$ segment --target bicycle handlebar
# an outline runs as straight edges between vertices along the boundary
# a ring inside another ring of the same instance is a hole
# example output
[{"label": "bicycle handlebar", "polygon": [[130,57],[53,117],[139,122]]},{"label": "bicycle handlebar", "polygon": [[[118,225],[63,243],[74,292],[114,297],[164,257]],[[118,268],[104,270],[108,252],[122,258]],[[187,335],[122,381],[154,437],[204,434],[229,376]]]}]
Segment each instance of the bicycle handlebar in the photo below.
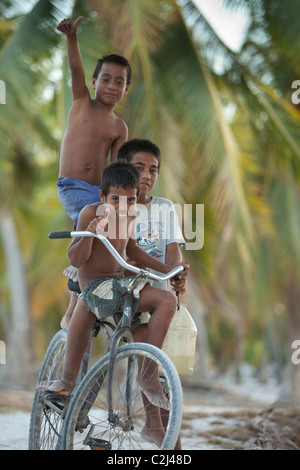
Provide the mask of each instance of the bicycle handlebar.
[{"label": "bicycle handlebar", "polygon": [[49,239],[73,238],[78,237],[94,237],[100,239],[118,263],[125,269],[129,271],[133,272],[137,274],[142,273],[146,273],[149,278],[156,281],[165,281],[170,279],[174,277],[184,271],[184,266],[178,266],[172,270],[168,273],[164,275],[159,276],[155,274],[137,267],[133,266],[125,261],[117,251],[112,245],[108,239],[102,235],[98,234],[88,231],[63,231],[61,232],[51,232],[49,235]]}]

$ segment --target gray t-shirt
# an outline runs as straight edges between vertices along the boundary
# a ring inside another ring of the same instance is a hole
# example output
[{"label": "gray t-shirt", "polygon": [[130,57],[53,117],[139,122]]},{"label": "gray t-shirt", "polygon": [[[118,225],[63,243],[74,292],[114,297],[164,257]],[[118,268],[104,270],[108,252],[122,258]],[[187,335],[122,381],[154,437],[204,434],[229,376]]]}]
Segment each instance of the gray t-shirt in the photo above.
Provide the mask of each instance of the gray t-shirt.
[{"label": "gray t-shirt", "polygon": [[[165,264],[167,244],[177,243],[181,246],[185,245],[185,241],[182,234],[174,204],[170,200],[160,197],[152,197],[151,201],[145,205],[137,203],[136,235],[138,246],[161,262]],[[154,281],[153,286],[165,289],[169,288],[167,282],[158,282]]]}]

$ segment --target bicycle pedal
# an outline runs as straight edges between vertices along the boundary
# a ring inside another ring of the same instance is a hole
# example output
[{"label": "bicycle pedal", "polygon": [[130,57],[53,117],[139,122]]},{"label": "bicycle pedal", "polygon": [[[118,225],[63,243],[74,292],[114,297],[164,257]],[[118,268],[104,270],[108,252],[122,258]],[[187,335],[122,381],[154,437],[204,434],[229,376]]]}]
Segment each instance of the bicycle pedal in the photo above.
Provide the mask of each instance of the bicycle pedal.
[{"label": "bicycle pedal", "polygon": [[65,392],[60,393],[54,392],[48,391],[50,392],[46,392],[44,398],[44,402],[48,402],[47,401],[51,403],[57,407],[62,411],[71,398],[69,394]]},{"label": "bicycle pedal", "polygon": [[102,439],[92,438],[89,441],[88,445],[91,447],[91,450],[111,450],[112,448],[112,446],[110,442]]}]

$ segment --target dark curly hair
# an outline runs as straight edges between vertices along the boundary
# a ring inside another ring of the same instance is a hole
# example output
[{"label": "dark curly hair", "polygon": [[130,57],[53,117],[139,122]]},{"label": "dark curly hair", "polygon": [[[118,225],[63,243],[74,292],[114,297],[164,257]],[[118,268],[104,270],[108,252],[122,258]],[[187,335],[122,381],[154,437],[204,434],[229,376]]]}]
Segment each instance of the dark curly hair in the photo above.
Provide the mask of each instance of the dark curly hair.
[{"label": "dark curly hair", "polygon": [[147,139],[141,139],[135,138],[125,142],[118,150],[117,159],[125,159],[129,164],[135,154],[139,152],[144,152],[153,154],[157,158],[158,162],[158,166],[160,166],[161,159],[161,155],[160,150],[157,145],[156,145]]},{"label": "dark curly hair", "polygon": [[137,197],[139,193],[139,172],[135,168],[125,161],[121,160],[113,162],[107,167],[102,171],[101,191],[106,198],[109,192],[109,188],[112,186],[120,187],[124,189],[133,188],[137,188]]},{"label": "dark curly hair", "polygon": [[127,70],[127,77],[126,84],[129,85],[131,80],[131,71],[132,73],[131,67],[129,63],[126,58],[120,55],[116,54],[109,54],[111,55],[106,55],[100,58],[97,63],[93,76],[94,79],[97,79],[99,73],[104,63],[115,63],[119,65],[124,66]]}]

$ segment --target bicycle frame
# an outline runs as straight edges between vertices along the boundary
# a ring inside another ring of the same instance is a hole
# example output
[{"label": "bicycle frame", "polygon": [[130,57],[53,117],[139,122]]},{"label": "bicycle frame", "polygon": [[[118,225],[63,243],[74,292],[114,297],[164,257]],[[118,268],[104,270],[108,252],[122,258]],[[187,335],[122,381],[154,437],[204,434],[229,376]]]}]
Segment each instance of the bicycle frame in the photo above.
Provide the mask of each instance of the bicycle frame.
[{"label": "bicycle frame", "polygon": [[[106,247],[119,264],[123,268],[136,274],[136,276],[129,282],[127,290],[124,294],[124,303],[122,319],[117,326],[110,339],[106,352],[109,353],[108,380],[108,412],[109,420],[113,425],[116,418],[113,413],[112,398],[112,384],[115,360],[117,349],[121,342],[134,342],[130,327],[132,318],[132,314],[133,292],[135,285],[140,278],[158,281],[164,281],[174,277],[179,274],[184,270],[183,266],[179,266],[175,268],[167,274],[159,276],[144,269],[138,268],[126,262],[120,255],[105,236],[88,231],[65,231],[63,232],[51,232],[48,238],[55,239],[59,238],[92,237],[99,239]],[[126,387],[127,415],[127,419],[124,426],[124,430],[129,430],[132,425],[130,402],[131,386],[133,378],[132,370],[133,360],[128,363]],[[83,421],[90,410],[88,404],[81,409],[79,422]],[[97,392],[92,389],[91,393]],[[98,384],[97,388],[102,385]],[[102,320],[98,322],[101,324]]]}]

